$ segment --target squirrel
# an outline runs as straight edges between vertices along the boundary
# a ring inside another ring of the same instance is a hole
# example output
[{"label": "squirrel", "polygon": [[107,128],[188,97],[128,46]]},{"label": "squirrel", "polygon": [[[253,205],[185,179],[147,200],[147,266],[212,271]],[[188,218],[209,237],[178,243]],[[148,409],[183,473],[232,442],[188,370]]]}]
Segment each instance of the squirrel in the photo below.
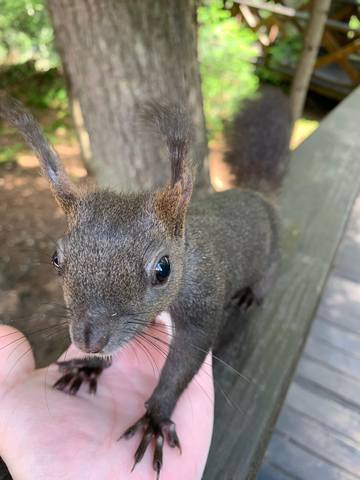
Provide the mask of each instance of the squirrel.
[{"label": "squirrel", "polygon": [[[67,232],[57,243],[52,262],[61,280],[66,306],[71,313],[69,326],[72,342],[91,357],[61,362],[60,369],[63,374],[54,387],[75,395],[83,382],[88,382],[92,392],[96,391],[97,378],[112,362],[105,357],[112,355],[145,329],[162,311],[170,314],[174,330],[169,352],[157,385],[145,405],[144,415],[122,435],[125,440],[142,431],[142,438],[135,454],[135,464],[141,460],[150,443],[154,444],[153,467],[159,477],[162,465],[164,438],[170,447],[181,447],[171,416],[177,401],[201,366],[218,337],[229,308],[248,308],[253,304],[261,304],[273,282],[279,260],[279,231],[276,207],[264,196],[277,190],[285,173],[289,157],[290,116],[284,102],[267,90],[259,98],[248,103],[242,113],[235,117],[226,158],[243,175],[240,188],[211,193],[190,203],[194,182],[195,171],[190,152],[193,126],[181,106],[153,104],[145,109],[146,115],[165,142],[171,167],[171,182],[159,190],[139,193],[117,193],[104,189],[81,191],[68,177],[56,152],[48,143],[39,125],[17,100],[4,96],[0,98],[0,116],[18,130],[39,158],[42,172],[48,180],[55,199],[65,213],[68,224]],[[251,156],[250,150],[254,145],[257,153]]]}]

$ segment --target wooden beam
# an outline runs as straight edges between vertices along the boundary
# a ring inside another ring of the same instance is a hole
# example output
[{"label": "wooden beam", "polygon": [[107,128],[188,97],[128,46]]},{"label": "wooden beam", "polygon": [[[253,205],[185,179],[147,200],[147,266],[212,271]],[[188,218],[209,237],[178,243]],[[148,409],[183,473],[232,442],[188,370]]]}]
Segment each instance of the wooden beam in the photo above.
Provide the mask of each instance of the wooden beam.
[{"label": "wooden beam", "polygon": [[[295,10],[294,8],[283,6],[284,5],[266,3],[266,2],[258,0],[233,0],[238,4],[247,6],[258,10],[262,10],[274,13],[274,14],[294,19],[294,18],[303,20],[308,22],[309,18],[309,12]],[[326,22],[326,26],[332,29],[346,33],[351,32],[356,36],[360,36],[360,28],[354,29],[349,27],[347,23],[332,19],[328,18]]]},{"label": "wooden beam", "polygon": [[271,4],[263,1],[257,0],[235,0],[235,3],[239,3],[241,5],[245,5],[251,8],[254,8],[260,10],[268,11],[281,16],[302,18],[307,21],[309,16],[307,12],[300,12],[293,8],[278,4]]},{"label": "wooden beam", "polygon": [[240,12],[247,24],[251,29],[256,29],[259,23],[259,19],[256,17],[254,15],[250,9],[247,5],[239,5]]},{"label": "wooden beam", "polygon": [[315,64],[315,68],[320,68],[331,63],[338,63],[338,61],[343,59],[352,53],[360,50],[360,39],[357,39],[343,47],[336,50],[326,55],[319,57]]},{"label": "wooden beam", "polygon": [[[239,5],[239,10],[242,17],[246,24],[250,29],[258,34],[258,38],[260,42],[265,48],[269,46],[272,42],[271,38],[274,38],[274,29],[268,27],[268,26],[264,20],[256,14],[256,16],[249,7],[245,5]],[[267,34],[259,30],[259,26],[265,25],[269,33]],[[272,26],[276,28],[276,24],[277,22],[275,18],[271,16],[273,19]],[[276,39],[276,33],[275,36]]]},{"label": "wooden beam", "polygon": [[318,58],[314,68],[320,68],[323,66],[333,62],[334,60],[330,59],[328,62],[329,57],[336,57],[336,63],[338,63],[347,74],[354,84],[357,85],[360,80],[360,75],[358,71],[351,63],[347,58],[344,58],[345,52],[347,56],[354,51],[359,51],[360,39],[355,40],[345,47],[341,47],[337,41],[334,37],[329,31],[325,31],[323,36],[322,43],[325,47],[331,54],[323,57]]},{"label": "wooden beam", "polygon": [[356,11],[354,5],[346,5],[337,11],[331,14],[331,18],[334,20],[338,20],[340,21],[349,16],[354,12]]}]

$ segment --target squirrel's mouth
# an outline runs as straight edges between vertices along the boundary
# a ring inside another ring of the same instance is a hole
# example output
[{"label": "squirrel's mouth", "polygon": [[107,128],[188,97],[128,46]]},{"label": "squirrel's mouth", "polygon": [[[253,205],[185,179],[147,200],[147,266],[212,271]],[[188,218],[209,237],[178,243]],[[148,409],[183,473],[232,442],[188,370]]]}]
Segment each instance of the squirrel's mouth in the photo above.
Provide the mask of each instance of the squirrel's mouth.
[{"label": "squirrel's mouth", "polygon": [[94,353],[95,354],[90,353],[86,353],[86,355],[84,351],[84,359],[89,359],[100,358],[105,361],[110,363],[112,362],[113,354]]},{"label": "squirrel's mouth", "polygon": [[158,325],[158,333],[164,333],[163,330],[171,329],[171,316],[166,312],[163,312],[150,318],[136,320],[131,317],[121,317],[117,318],[117,325],[108,323],[106,329],[101,329],[98,322],[90,322],[75,320],[69,324],[69,331],[72,343],[86,356],[91,357],[108,357],[114,355],[123,349],[138,336],[145,335],[148,327],[152,328],[154,325]]},{"label": "squirrel's mouth", "polygon": [[70,327],[70,336],[73,344],[87,357],[92,358],[96,357],[101,358],[109,358],[111,357],[120,351],[135,337],[137,332],[129,333],[125,335],[121,335],[120,338],[117,338],[113,335],[109,335],[108,338],[102,340],[102,342],[92,342],[86,341],[87,339],[83,337],[81,338],[75,338]]}]

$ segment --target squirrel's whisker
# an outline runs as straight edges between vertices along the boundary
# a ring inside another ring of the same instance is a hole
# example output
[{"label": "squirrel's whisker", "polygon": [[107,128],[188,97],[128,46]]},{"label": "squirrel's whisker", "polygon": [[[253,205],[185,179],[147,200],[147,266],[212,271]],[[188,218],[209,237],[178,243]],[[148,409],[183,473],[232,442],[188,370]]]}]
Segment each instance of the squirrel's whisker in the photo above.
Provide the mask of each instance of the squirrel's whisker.
[{"label": "squirrel's whisker", "polygon": [[27,341],[27,338],[56,328],[57,327],[63,327],[65,326],[60,324],[55,324],[57,325],[48,326],[44,328],[30,332],[25,335],[23,335],[18,331],[11,332],[0,337],[0,339],[10,336],[18,334],[19,335],[20,334],[19,338],[17,338],[14,340],[1,347],[0,346],[0,351],[18,342],[23,341]]},{"label": "squirrel's whisker", "polygon": [[[217,361],[224,366],[229,369],[235,374],[248,383],[258,384],[254,379],[251,379],[239,371],[219,357],[212,353],[212,358]],[[151,325],[151,328],[160,332],[158,333],[166,334],[171,337],[175,335],[165,326],[155,325]],[[169,344],[165,341],[153,336],[147,332],[143,331],[142,334],[148,335],[155,339],[159,342],[164,344],[171,347],[171,343]],[[207,353],[207,351],[198,346],[191,343],[190,344],[191,347],[205,353]],[[126,322],[130,323],[142,325],[149,325],[145,323],[147,322],[143,322]]]},{"label": "squirrel's whisker", "polygon": [[[161,348],[148,338],[149,337],[150,337],[156,340],[156,341],[160,341],[161,340],[156,337],[150,336],[145,337],[147,338],[141,337],[146,341],[154,348],[166,359],[167,357],[167,352],[161,349]],[[208,393],[203,386],[195,376],[194,379],[193,379],[201,389],[210,402],[212,401]],[[220,386],[220,390],[229,404],[235,408],[235,406],[231,404],[231,400],[229,398],[225,393]],[[211,376],[208,372],[204,371],[205,374],[210,378],[211,378]],[[217,382],[213,379],[216,386],[217,386]],[[169,346],[171,345],[167,344],[165,343],[167,342],[161,342]]]},{"label": "squirrel's whisker", "polygon": [[[220,392],[224,397],[226,401],[230,406],[238,411],[242,415],[246,416],[246,412],[242,410],[239,406],[233,403],[229,396],[223,389],[218,381],[210,375],[207,371],[203,371],[206,375],[214,381],[215,386]],[[157,341],[162,343],[167,346],[172,346],[164,341],[156,337],[150,335],[146,332],[142,332],[143,335],[149,336]],[[203,391],[209,400],[211,400],[208,394],[196,377],[194,379],[198,385]],[[163,351],[157,346],[152,342],[147,339],[148,342],[155,348],[166,356],[166,352]],[[204,361],[204,365],[210,366],[210,362]]]},{"label": "squirrel's whisker", "polygon": [[[152,368],[154,377],[158,376],[160,374],[159,371],[159,369],[156,363],[151,354],[146,347],[146,346],[143,345],[140,339],[135,337],[135,341],[139,346],[141,349],[145,354]],[[156,367],[157,373],[158,375],[156,375],[155,369]]]}]

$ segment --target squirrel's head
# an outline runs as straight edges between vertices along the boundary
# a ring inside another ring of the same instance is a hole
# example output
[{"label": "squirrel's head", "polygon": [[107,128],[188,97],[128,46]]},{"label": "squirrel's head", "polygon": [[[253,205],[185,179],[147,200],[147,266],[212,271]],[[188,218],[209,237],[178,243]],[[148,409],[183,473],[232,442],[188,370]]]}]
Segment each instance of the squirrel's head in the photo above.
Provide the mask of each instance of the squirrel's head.
[{"label": "squirrel's head", "polygon": [[76,200],[67,235],[59,240],[53,259],[54,268],[59,273],[63,286],[65,301],[70,312],[70,331],[73,342],[85,352],[112,354],[136,334],[141,332],[160,312],[167,309],[180,287],[182,278],[184,247],[184,204],[178,209],[184,194],[179,184],[162,192],[137,194],[117,194],[106,191],[96,191]]},{"label": "squirrel's head", "polygon": [[65,302],[69,310],[70,333],[73,341],[84,352],[91,353],[112,354],[151,323],[159,313],[168,308],[181,287],[184,261],[184,242],[186,211],[191,197],[193,182],[193,169],[188,157],[191,133],[191,125],[183,111],[178,107],[166,107],[154,105],[146,109],[146,116],[165,139],[171,164],[171,183],[159,191],[142,193],[119,194],[104,190],[81,192],[67,176],[56,153],[46,141],[40,128],[31,115],[26,112],[19,103],[8,98],[0,99],[0,115],[11,122],[23,135],[26,141],[38,154],[43,172],[48,179],[55,198],[68,218],[68,231],[58,242],[52,260],[55,270],[59,275],[63,286]]}]

